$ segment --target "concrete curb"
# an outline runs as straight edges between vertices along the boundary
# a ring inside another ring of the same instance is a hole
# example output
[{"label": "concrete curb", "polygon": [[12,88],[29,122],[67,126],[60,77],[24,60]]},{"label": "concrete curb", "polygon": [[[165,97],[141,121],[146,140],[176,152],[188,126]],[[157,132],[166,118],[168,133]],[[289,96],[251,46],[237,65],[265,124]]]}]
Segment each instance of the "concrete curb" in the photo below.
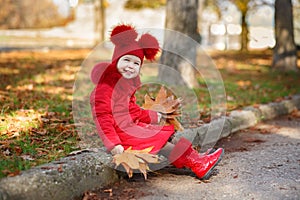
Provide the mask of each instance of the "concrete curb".
[{"label": "concrete curb", "polygon": [[255,107],[251,106],[245,108],[241,110],[232,111],[229,116],[224,117],[214,120],[208,124],[202,126],[194,129],[188,129],[181,132],[176,133],[176,137],[185,137],[191,141],[194,146],[200,146],[205,149],[205,147],[216,143],[220,139],[228,136],[232,133],[236,132],[240,130],[248,128],[255,125],[259,122],[263,120],[267,120],[272,119],[279,116],[291,113],[294,109],[300,109],[300,95],[296,95],[291,98],[284,100],[280,102],[271,102],[273,103],[259,105]]},{"label": "concrete curb", "polygon": [[72,199],[81,195],[86,191],[96,187],[104,186],[119,180],[116,172],[111,165],[111,156],[107,154],[102,150],[98,150],[98,152],[83,152],[79,154],[66,157],[54,162],[46,164],[24,171],[19,176],[4,178],[0,180],[0,200],[63,200]]},{"label": "concrete curb", "polygon": [[[60,200],[72,199],[81,195],[87,190],[105,186],[115,182],[119,179],[116,170],[113,169],[111,163],[111,156],[101,149],[94,151],[84,151],[78,154],[69,156],[53,162],[24,171],[20,175],[13,177],[7,177],[0,180],[0,200],[12,200],[16,199],[21,200],[33,200],[37,199],[46,200]],[[242,110],[231,112],[229,116],[214,120],[210,123],[194,129],[189,129],[176,133],[177,138],[183,136],[190,140],[196,146],[203,146],[215,143],[221,138],[226,137],[232,133],[255,125],[260,121],[274,118],[283,115],[291,113],[295,109],[300,109],[300,95],[296,95],[291,98],[277,103],[271,103],[254,107],[248,107]]]}]

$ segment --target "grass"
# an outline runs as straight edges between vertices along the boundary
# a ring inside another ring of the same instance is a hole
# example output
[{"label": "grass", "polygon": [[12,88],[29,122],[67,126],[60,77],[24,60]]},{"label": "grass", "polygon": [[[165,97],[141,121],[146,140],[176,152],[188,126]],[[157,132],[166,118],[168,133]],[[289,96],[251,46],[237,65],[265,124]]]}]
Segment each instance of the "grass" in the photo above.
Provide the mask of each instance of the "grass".
[{"label": "grass", "polygon": [[[47,53],[29,52],[13,52],[0,54],[0,72],[1,76],[0,95],[0,177],[17,175],[22,170],[54,160],[66,155],[70,152],[79,148],[78,144],[80,140],[74,124],[72,109],[72,90],[76,73],[80,68],[82,61],[88,55],[89,50],[70,50],[66,51],[52,51]],[[210,55],[221,73],[226,91],[227,105],[228,110],[238,109],[250,105],[282,100],[283,97],[300,93],[300,79],[298,74],[270,72],[271,52],[252,52],[248,54],[239,54],[235,52],[211,52]],[[199,77],[200,87],[196,89],[201,106],[202,116],[207,117],[203,113],[208,113],[210,109],[210,98],[205,82]],[[153,95],[159,87],[155,90],[150,88],[145,89]],[[140,103],[144,92],[140,92],[137,97]],[[150,80],[154,77],[145,77],[145,80]]]},{"label": "grass", "polygon": [[[259,73],[252,73],[252,75],[248,76],[241,74],[237,76],[231,74],[223,70],[221,72],[224,78],[226,91],[228,95],[228,105],[230,109],[234,109],[248,105],[259,103],[266,103],[272,101],[276,101],[281,99],[281,97],[286,97],[300,92],[300,88],[298,84],[293,87],[293,83],[298,83],[300,78],[296,74],[282,75],[278,73],[273,72]],[[267,82],[264,80],[266,79],[270,80]]]},{"label": "grass", "polygon": [[230,52],[226,53],[222,52],[217,53],[211,55],[219,69],[223,79],[227,96],[227,102],[228,110],[238,109],[249,105],[265,103],[273,101],[280,101],[284,97],[292,96],[292,95],[300,93],[300,75],[292,72],[287,73],[277,72],[270,69],[272,55],[270,51],[262,52],[251,52],[247,55],[238,55],[234,52]]},{"label": "grass", "polygon": [[82,51],[72,51],[44,53],[26,52],[18,52],[4,53],[0,54],[0,71],[1,75],[0,96],[0,132],[0,177],[16,175],[22,170],[59,158],[78,148],[78,141],[79,139],[74,127],[72,115],[72,90],[75,74],[80,68],[81,62],[89,51],[80,50]]}]

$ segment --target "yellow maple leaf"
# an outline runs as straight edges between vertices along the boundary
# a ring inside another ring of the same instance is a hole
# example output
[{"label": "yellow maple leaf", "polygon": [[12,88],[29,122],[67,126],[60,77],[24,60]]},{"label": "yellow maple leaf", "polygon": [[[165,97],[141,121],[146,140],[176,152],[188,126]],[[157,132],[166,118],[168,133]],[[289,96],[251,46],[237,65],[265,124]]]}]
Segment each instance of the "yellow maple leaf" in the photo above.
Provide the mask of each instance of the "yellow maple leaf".
[{"label": "yellow maple leaf", "polygon": [[121,154],[117,154],[113,156],[113,161],[116,165],[116,168],[121,164],[124,168],[130,178],[131,178],[133,174],[133,170],[136,169],[143,173],[145,179],[147,179],[147,170],[150,170],[148,164],[149,163],[159,163],[159,159],[158,155],[156,155],[149,153],[153,148],[153,146],[142,150],[134,150],[130,147],[127,149]]},{"label": "yellow maple leaf", "polygon": [[152,111],[160,112],[165,120],[165,125],[173,124],[176,131],[177,130],[182,131],[183,129],[182,125],[180,123],[177,119],[176,117],[182,116],[179,110],[179,107],[183,99],[179,98],[175,99],[174,95],[168,95],[167,90],[162,86],[159,91],[156,97],[157,98],[151,98],[147,93],[144,98],[144,103],[142,107],[145,109],[154,110]]}]

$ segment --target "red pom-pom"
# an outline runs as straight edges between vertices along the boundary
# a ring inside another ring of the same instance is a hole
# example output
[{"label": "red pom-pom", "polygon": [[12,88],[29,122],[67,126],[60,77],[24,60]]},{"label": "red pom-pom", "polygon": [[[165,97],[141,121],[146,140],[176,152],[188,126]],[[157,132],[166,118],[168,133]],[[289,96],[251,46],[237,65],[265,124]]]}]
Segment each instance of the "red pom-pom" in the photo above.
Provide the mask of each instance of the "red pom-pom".
[{"label": "red pom-pom", "polygon": [[122,24],[115,27],[112,31],[110,37],[111,35],[111,41],[116,45],[128,45],[133,42],[137,38],[138,34],[134,28],[135,27],[129,26],[131,25],[126,25]]},{"label": "red pom-pom", "polygon": [[153,60],[154,60],[156,55],[159,51],[159,44],[156,38],[153,36],[147,33],[142,35],[138,42],[139,46],[141,46],[142,47],[144,52],[145,58],[152,61]]}]

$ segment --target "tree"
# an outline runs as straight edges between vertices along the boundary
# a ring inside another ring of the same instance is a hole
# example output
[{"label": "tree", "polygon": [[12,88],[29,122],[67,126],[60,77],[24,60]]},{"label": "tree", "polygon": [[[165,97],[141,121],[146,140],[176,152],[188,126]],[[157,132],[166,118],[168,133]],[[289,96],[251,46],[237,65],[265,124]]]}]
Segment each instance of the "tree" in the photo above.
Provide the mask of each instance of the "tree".
[{"label": "tree", "polygon": [[[172,85],[184,85],[185,83],[191,88],[197,86],[197,81],[195,77],[195,73],[193,68],[190,64],[194,65],[196,60],[196,42],[187,44],[186,41],[179,39],[181,34],[166,32],[162,55],[160,61],[163,66],[159,68],[159,72],[158,79]],[[198,20],[197,9],[198,11],[198,0],[182,0],[178,1],[172,0],[168,0],[166,6],[166,15],[165,28],[173,30],[182,33],[195,40],[200,42],[200,36],[197,30]],[[166,51],[166,49],[177,49],[185,55],[178,55],[169,51]],[[171,71],[170,68],[176,69]]]},{"label": "tree", "polygon": [[225,1],[217,0],[204,0],[205,4],[205,6],[212,6],[218,9],[216,9],[219,16],[220,18],[222,11],[222,9],[227,9],[223,7],[227,7],[229,2],[233,3],[239,10],[241,13],[241,24],[242,30],[240,43],[241,45],[241,51],[248,51],[248,47],[249,39],[248,34],[249,36],[249,29],[246,18],[249,11],[253,11],[257,9],[259,6],[264,5],[273,6],[272,3],[267,0],[229,0]]},{"label": "tree", "polygon": [[224,9],[226,10],[227,5],[228,7],[228,2],[230,2],[234,4],[239,10],[241,13],[241,24],[242,30],[240,43],[241,45],[241,51],[248,51],[247,46],[249,42],[249,38],[248,37],[249,31],[248,26],[246,22],[246,17],[247,15],[249,2],[251,2],[251,0],[226,0],[228,1],[220,0],[204,0],[204,6],[207,7],[213,7],[216,12],[220,18],[222,14],[222,9]]},{"label": "tree", "polygon": [[247,23],[246,22],[246,16],[248,9],[248,5],[250,0],[233,0],[234,3],[240,11],[241,13],[241,25],[242,29],[241,38],[241,51],[248,51],[247,45],[248,45],[249,40],[248,36],[249,32]]},{"label": "tree", "polygon": [[285,71],[299,71],[297,64],[297,50],[296,45],[294,39],[293,16],[292,8],[292,4],[291,0],[275,0],[275,34],[276,44],[273,51],[273,59],[272,66],[274,70]]},{"label": "tree", "polygon": [[98,43],[102,41],[104,41],[105,35],[105,8],[107,7],[107,3],[106,0],[96,0],[94,1],[95,15],[95,31],[98,35],[98,37],[96,37],[96,41],[94,42]]},{"label": "tree", "polygon": [[210,7],[214,8],[219,17],[220,18],[221,18],[222,12],[222,10],[226,10],[228,6],[228,2],[230,2],[234,4],[239,10],[241,13],[241,24],[242,30],[240,43],[241,45],[241,51],[248,51],[247,46],[249,42],[249,38],[248,37],[249,31],[248,26],[246,22],[246,17],[248,10],[248,5],[251,0],[226,0],[228,1],[220,0],[202,0],[205,2],[203,3],[205,8]]}]

